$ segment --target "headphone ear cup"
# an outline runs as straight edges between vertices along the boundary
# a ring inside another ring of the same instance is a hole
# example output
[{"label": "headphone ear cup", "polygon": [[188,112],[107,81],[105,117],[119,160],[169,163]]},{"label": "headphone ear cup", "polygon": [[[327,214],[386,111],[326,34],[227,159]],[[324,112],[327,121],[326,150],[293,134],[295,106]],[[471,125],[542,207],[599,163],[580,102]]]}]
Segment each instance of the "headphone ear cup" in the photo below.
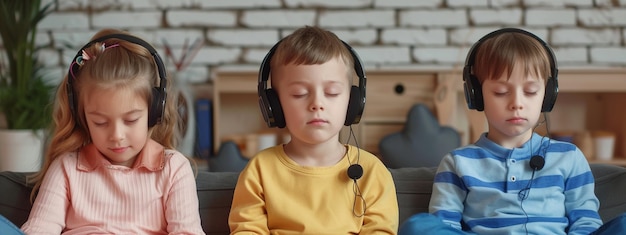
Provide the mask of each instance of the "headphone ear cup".
[{"label": "headphone ear cup", "polygon": [[474,109],[478,111],[484,111],[484,105],[481,84],[476,76],[469,74],[463,76],[467,77],[466,78],[464,84],[464,91],[467,104],[469,109]]},{"label": "headphone ear cup", "polygon": [[270,89],[265,90],[267,99],[268,105],[269,110],[267,110],[268,114],[270,114],[270,111],[273,118],[273,123],[269,117],[268,121],[268,125],[271,127],[285,128],[286,124],[284,116],[278,95],[274,89],[268,88]]},{"label": "headphone ear cup", "polygon": [[542,106],[542,112],[551,112],[555,104],[557,98],[558,92],[558,88],[557,79],[555,78],[548,78],[546,85],[546,88]]},{"label": "headphone ear cup", "polygon": [[156,87],[152,88],[153,95],[150,109],[148,111],[148,124],[149,128],[154,126],[160,122],[163,116],[165,108],[165,104],[166,96],[165,92],[160,89]]},{"label": "headphone ear cup", "polygon": [[346,118],[344,124],[345,126],[349,126],[353,124],[358,124],[360,121],[363,111],[363,106],[361,105],[362,101],[362,96],[360,90],[357,86],[352,86],[350,92],[350,96],[347,111]]},{"label": "headphone ear cup", "polygon": [[473,97],[475,108],[478,111],[483,111],[484,109],[484,102],[483,98],[482,87],[477,77],[471,74],[470,79],[473,89]]}]

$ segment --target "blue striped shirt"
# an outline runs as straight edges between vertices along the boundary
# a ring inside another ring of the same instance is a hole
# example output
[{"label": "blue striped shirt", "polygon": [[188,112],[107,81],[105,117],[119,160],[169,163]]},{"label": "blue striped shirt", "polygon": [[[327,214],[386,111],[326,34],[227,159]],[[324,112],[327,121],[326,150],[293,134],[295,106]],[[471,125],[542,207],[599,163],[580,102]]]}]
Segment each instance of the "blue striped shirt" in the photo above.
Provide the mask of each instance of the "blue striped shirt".
[{"label": "blue striped shirt", "polygon": [[[534,133],[530,141],[518,148],[505,148],[491,141],[483,134],[475,144],[456,149],[442,159],[435,177],[429,211],[457,229],[462,229],[461,221],[474,232],[481,234],[526,234],[526,228],[529,234],[589,234],[601,226],[602,222],[598,214],[599,202],[594,193],[594,179],[588,163],[580,150],[573,144],[549,139]],[[545,164],[542,169],[533,172],[529,164],[531,157],[537,155],[544,157]]]}]

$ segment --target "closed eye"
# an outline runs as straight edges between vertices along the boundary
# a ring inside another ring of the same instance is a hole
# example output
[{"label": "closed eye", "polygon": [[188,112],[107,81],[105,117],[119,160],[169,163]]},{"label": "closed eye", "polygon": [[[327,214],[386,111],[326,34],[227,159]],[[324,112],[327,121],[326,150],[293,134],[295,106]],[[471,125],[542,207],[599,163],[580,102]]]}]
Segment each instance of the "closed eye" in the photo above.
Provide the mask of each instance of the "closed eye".
[{"label": "closed eye", "polygon": [[133,124],[138,122],[139,118],[131,120],[129,120],[124,121],[128,124]]},{"label": "closed eye", "polygon": [[108,123],[104,122],[93,122],[94,125],[98,127],[101,127],[106,125]]}]

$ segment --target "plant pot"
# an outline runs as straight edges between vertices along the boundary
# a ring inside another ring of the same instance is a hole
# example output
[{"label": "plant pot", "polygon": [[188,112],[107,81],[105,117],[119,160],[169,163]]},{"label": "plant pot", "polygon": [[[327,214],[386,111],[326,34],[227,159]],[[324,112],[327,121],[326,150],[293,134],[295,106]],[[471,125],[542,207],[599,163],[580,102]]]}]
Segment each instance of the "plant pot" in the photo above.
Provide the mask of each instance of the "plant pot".
[{"label": "plant pot", "polygon": [[44,140],[44,135],[42,130],[18,130],[0,129],[0,171],[29,172],[34,172],[40,170],[42,164]]}]

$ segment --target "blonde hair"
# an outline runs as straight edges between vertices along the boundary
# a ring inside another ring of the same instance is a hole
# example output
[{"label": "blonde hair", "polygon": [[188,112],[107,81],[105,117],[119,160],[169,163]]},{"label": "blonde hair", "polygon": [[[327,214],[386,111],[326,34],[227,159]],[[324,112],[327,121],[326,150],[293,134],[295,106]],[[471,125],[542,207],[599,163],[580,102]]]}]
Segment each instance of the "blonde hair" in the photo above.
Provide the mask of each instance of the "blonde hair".
[{"label": "blonde hair", "polygon": [[545,84],[551,73],[549,56],[543,44],[536,39],[528,35],[518,32],[505,32],[492,37],[484,41],[477,50],[473,67],[473,73],[478,79],[481,84],[487,79],[496,80],[506,73],[507,77],[511,77],[515,65],[524,67],[524,76],[533,75],[539,77]]},{"label": "blonde hair", "polygon": [[[68,74],[58,86],[52,116],[53,120],[50,130],[50,139],[46,146],[43,165],[41,170],[28,179],[35,183],[31,196],[32,200],[52,162],[64,153],[77,151],[82,147],[92,142],[87,125],[84,113],[84,98],[89,94],[88,90],[109,88],[124,89],[130,89],[136,92],[145,99],[150,110],[153,97],[153,87],[159,87],[159,76],[157,66],[154,58],[146,48],[135,43],[115,38],[111,38],[103,41],[94,43],[83,51],[89,55],[89,60],[83,61],[83,64],[74,75],[72,82],[73,87],[68,88]],[[178,121],[179,116],[172,96],[167,96],[166,104],[163,116],[160,123],[150,128],[149,137],[169,149],[175,148],[181,125]],[[91,40],[112,34],[130,34],[124,31],[112,29],[104,29],[95,34]],[[72,113],[72,105],[68,96],[68,89],[72,89],[75,105],[73,109],[76,113]]]},{"label": "blonde hair", "polygon": [[343,43],[334,33],[315,26],[306,26],[298,29],[288,36],[281,40],[272,57],[270,62],[271,68],[292,64],[297,65],[303,65],[322,64],[334,58],[338,57],[344,62],[348,69],[347,77],[351,85],[356,75],[354,68],[354,60],[351,53]]}]

